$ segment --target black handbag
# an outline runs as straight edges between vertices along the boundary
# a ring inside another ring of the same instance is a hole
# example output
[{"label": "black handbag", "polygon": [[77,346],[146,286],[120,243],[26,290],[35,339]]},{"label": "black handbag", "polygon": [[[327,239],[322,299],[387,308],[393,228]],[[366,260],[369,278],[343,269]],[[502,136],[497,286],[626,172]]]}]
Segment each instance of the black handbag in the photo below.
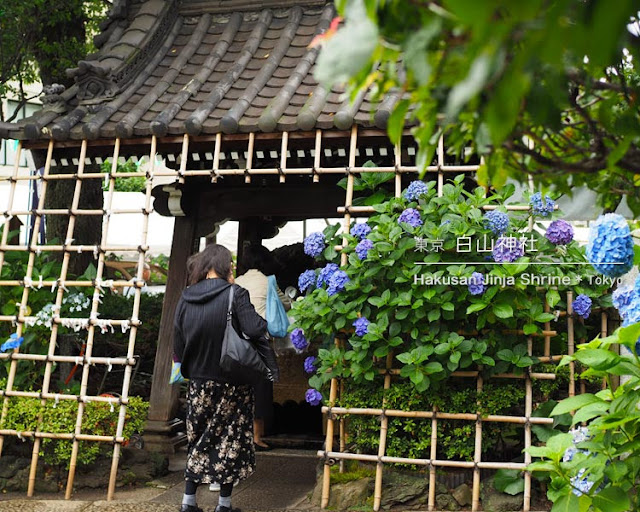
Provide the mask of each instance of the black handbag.
[{"label": "black handbag", "polygon": [[254,343],[243,335],[238,334],[232,324],[233,286],[230,286],[229,303],[227,314],[227,322],[223,339],[220,362],[220,367],[224,377],[231,383],[236,385],[249,384],[254,385],[272,378],[271,372],[263,360]]}]

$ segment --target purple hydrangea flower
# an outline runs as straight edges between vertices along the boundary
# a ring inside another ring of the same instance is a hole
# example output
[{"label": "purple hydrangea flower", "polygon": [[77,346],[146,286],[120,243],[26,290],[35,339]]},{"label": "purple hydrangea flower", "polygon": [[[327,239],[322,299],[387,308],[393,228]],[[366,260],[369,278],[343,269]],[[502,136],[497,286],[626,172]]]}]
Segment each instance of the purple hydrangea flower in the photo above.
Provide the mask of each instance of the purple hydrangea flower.
[{"label": "purple hydrangea flower", "polygon": [[469,280],[468,289],[471,295],[481,295],[485,291],[486,287],[484,283],[484,274],[477,272],[473,272]]},{"label": "purple hydrangea flower", "polygon": [[309,345],[309,343],[304,335],[304,331],[300,328],[296,328],[291,332],[290,337],[292,343],[296,350],[300,352],[304,351]]},{"label": "purple hydrangea flower", "polygon": [[304,361],[304,368],[305,372],[310,374],[315,372],[315,367],[316,357],[314,356],[308,356]]},{"label": "purple hydrangea flower", "polygon": [[364,239],[372,230],[370,226],[366,223],[356,223],[351,229],[350,234],[360,240]]},{"label": "purple hydrangea flower", "polygon": [[305,396],[306,401],[312,406],[316,406],[320,404],[322,400],[322,394],[318,391],[312,388],[311,388],[306,391]]},{"label": "purple hydrangea flower", "polygon": [[427,194],[429,190],[427,184],[420,180],[412,181],[404,192],[403,197],[408,201],[413,201],[417,200],[421,196]]},{"label": "purple hydrangea flower", "polygon": [[420,214],[417,209],[411,208],[406,208],[401,214],[398,219],[398,223],[405,223],[414,228],[420,227],[423,223]]},{"label": "purple hydrangea flower", "polygon": [[549,216],[553,213],[555,206],[555,202],[547,195],[545,195],[543,200],[541,192],[537,192],[532,194],[530,198],[530,203],[532,210],[533,214],[545,217]]},{"label": "purple hydrangea flower", "polygon": [[572,307],[574,312],[580,316],[586,319],[589,315],[591,311],[592,299],[584,294],[579,294],[576,298],[572,303]]},{"label": "purple hydrangea flower", "polygon": [[509,217],[506,213],[496,210],[491,210],[484,215],[485,226],[492,231],[495,235],[501,235],[508,229],[509,223]]},{"label": "purple hydrangea flower", "polygon": [[298,287],[301,293],[303,293],[309,288],[315,285],[316,281],[316,274],[314,270],[306,270],[298,277]]},{"label": "purple hydrangea flower", "polygon": [[314,232],[307,236],[304,241],[304,253],[312,257],[317,257],[322,254],[326,246],[326,242],[324,234],[320,232]]},{"label": "purple hydrangea flower", "polygon": [[373,248],[374,245],[372,241],[368,239],[363,239],[356,245],[355,251],[359,259],[362,260],[366,259],[368,254],[369,250]]},{"label": "purple hydrangea flower", "polygon": [[340,270],[338,270],[332,274],[328,282],[327,292],[329,296],[332,296],[343,290],[345,286],[349,281],[349,278],[345,272]]},{"label": "purple hydrangea flower", "polygon": [[608,213],[599,217],[591,226],[586,252],[588,260],[598,272],[609,277],[618,277],[628,272],[633,264],[633,242],[628,224],[622,216],[612,213]]},{"label": "purple hydrangea flower", "polygon": [[495,244],[492,254],[494,261],[501,263],[509,263],[513,262],[524,255],[524,245],[521,241],[514,237],[500,237]]},{"label": "purple hydrangea flower", "polygon": [[358,336],[364,336],[368,331],[368,327],[370,323],[368,319],[364,317],[360,317],[353,322],[353,326],[355,327],[355,334]]},{"label": "purple hydrangea flower", "polygon": [[560,219],[552,222],[548,227],[545,236],[549,241],[555,245],[566,245],[572,241],[574,236],[573,226],[567,222]]},{"label": "purple hydrangea flower", "polygon": [[329,280],[334,273],[339,269],[338,265],[334,263],[329,263],[322,269],[321,269],[317,279],[316,287],[319,288],[324,284],[328,284]]}]

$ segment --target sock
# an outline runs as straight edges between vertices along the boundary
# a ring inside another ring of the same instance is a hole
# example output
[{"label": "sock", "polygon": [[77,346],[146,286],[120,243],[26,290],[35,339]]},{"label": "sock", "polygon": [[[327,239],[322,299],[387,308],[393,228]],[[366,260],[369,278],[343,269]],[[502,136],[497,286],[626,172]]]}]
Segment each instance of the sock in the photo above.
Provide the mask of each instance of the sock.
[{"label": "sock", "polygon": [[184,494],[183,497],[182,504],[185,505],[196,506],[196,495],[194,494]]},{"label": "sock", "polygon": [[231,509],[231,496],[227,496],[227,497],[220,496],[218,501],[218,505],[224,507]]}]

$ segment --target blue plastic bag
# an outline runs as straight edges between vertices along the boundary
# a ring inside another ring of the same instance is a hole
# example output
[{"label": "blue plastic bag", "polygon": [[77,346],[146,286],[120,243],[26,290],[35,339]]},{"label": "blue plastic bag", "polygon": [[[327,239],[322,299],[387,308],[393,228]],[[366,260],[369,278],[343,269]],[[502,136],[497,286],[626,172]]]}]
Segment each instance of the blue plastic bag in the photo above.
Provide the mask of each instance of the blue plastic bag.
[{"label": "blue plastic bag", "polygon": [[274,337],[285,337],[287,333],[289,325],[289,321],[284,307],[277,293],[277,285],[275,277],[274,275],[268,276],[268,284],[266,304],[266,316],[268,332]]},{"label": "blue plastic bag", "polygon": [[181,372],[181,363],[177,361],[172,361],[172,367],[169,382],[170,384],[181,383],[186,381]]}]

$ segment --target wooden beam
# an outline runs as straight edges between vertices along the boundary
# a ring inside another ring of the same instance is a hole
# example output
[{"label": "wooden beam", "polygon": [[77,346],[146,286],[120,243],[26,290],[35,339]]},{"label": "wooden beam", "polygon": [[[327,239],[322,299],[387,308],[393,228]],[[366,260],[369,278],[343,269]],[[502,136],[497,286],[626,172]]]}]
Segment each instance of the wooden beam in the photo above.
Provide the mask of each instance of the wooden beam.
[{"label": "wooden beam", "polygon": [[[151,447],[159,451],[171,451],[168,425],[174,417],[177,410],[180,387],[169,383],[173,352],[173,326],[175,309],[187,281],[187,259],[194,253],[196,219],[192,217],[177,217],[175,221],[173,238],[169,264],[169,271],[163,305],[151,390],[150,405],[147,428],[151,436],[145,435],[146,446],[150,445],[148,441],[155,441]],[[166,447],[161,447],[163,435],[166,439]]]}]

